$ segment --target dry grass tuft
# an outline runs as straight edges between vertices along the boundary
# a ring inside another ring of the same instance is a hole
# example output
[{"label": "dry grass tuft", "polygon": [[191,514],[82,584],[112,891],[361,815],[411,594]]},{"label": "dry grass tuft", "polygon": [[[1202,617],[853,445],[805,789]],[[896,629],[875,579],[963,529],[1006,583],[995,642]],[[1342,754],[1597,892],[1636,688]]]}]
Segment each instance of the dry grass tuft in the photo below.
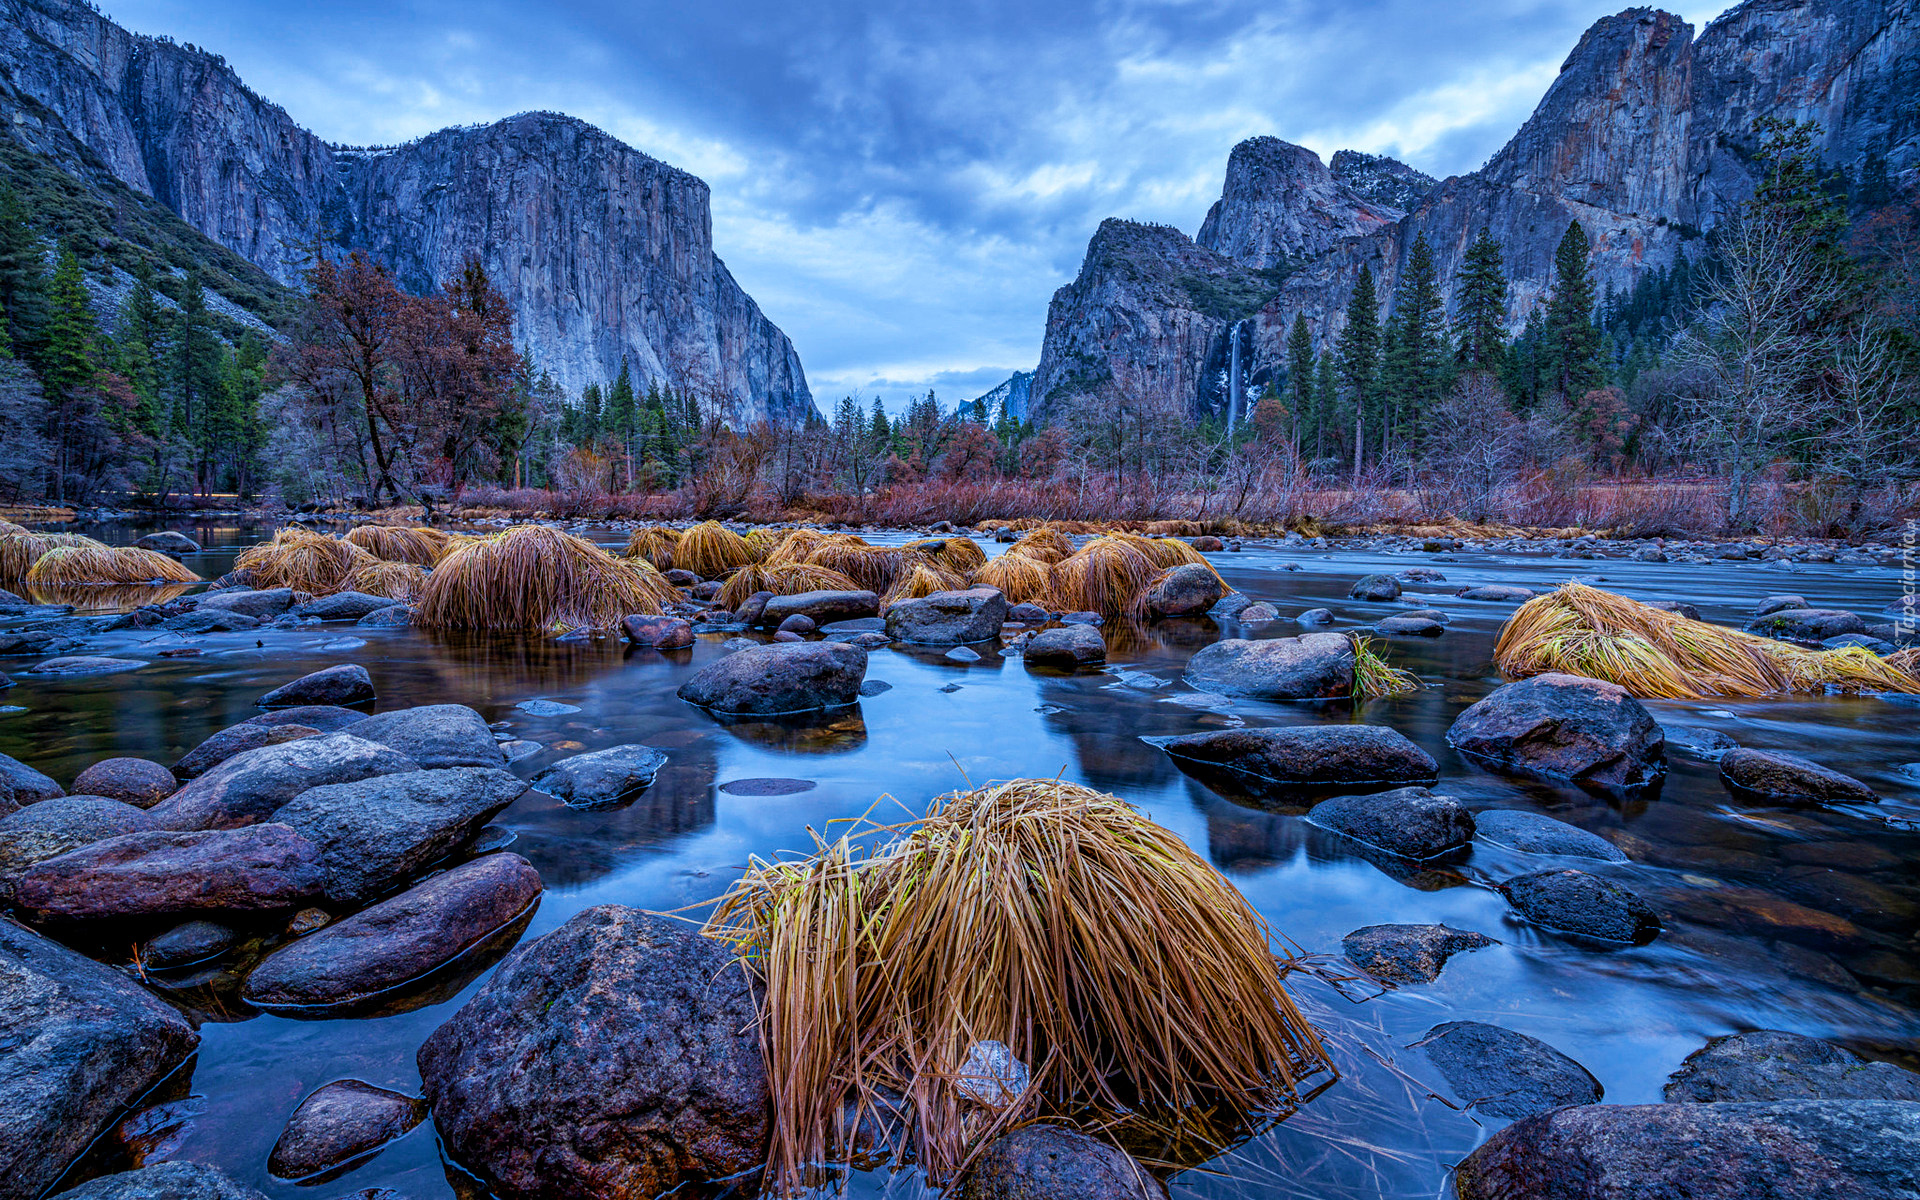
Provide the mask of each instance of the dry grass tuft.
[{"label": "dry grass tuft", "polygon": [[1112,621],[1133,610],[1159,570],[1153,560],[1135,543],[1142,540],[1102,535],[1052,567],[1054,601],[1065,611],[1095,611]]},{"label": "dry grass tuft", "polygon": [[525,525],[453,550],[430,574],[416,607],[415,624],[430,628],[549,632],[576,628],[609,629],[628,614],[655,615],[682,597],[657,570],[640,560],[620,560],[582,538],[540,525]]},{"label": "dry grass tuft", "polygon": [[410,604],[416,601],[425,588],[429,572],[423,567],[410,562],[383,561],[359,565],[347,576],[343,589],[383,597]]},{"label": "dry grass tuft", "polygon": [[357,527],[344,534],[344,540],[365,550],[377,558],[390,562],[412,564],[425,567],[432,566],[449,551],[454,536],[445,531],[429,527],[369,524]]},{"label": "dry grass tuft", "polygon": [[897,548],[873,546],[855,539],[851,541],[829,540],[815,545],[808,553],[805,561],[837,571],[856,581],[860,587],[883,594],[892,587],[910,559],[918,559]]},{"label": "dry grass tuft", "polygon": [[276,532],[271,541],[251,547],[238,556],[234,567],[252,571],[255,587],[264,589],[284,587],[317,595],[327,595],[344,589],[347,578],[357,569],[380,560],[357,544],[298,526],[289,526]]},{"label": "dry grass tuft", "polygon": [[[765,555],[761,561],[768,565],[776,565],[784,563],[804,562],[814,548],[835,540],[837,536],[812,528],[797,528],[780,532],[767,548]],[[764,531],[756,530],[756,534]]]},{"label": "dry grass tuft", "polygon": [[[807,1187],[812,1166],[845,1158],[848,1140],[843,1105],[869,1112],[901,1096],[918,1162],[938,1185],[957,1179],[981,1144],[998,1131],[1033,1119],[1110,1120],[1126,1113],[1153,1126],[1184,1132],[1202,1109],[1270,1113],[1297,1102],[1299,1081],[1331,1067],[1317,1035],[1281,986],[1271,930],[1234,887],[1182,841],[1115,797],[1061,781],[1028,779],[941,796],[923,819],[884,829],[865,823],[801,860],[759,861],[716,903],[705,932],[732,945],[765,985],[759,1032],[774,1096],[769,1181],[779,1193]],[[1012,1108],[998,1113],[976,1102],[956,1083],[975,1044],[999,1040],[1031,1069],[1031,1085]],[[851,839],[883,834],[893,839],[866,854]]]},{"label": "dry grass tuft", "polygon": [[0,520],[0,536],[24,536],[29,534],[29,530],[24,527],[9,521]]},{"label": "dry grass tuft", "polygon": [[718,606],[729,611],[737,610],[755,592],[765,591],[782,596],[822,590],[851,591],[862,590],[854,580],[836,571],[810,563],[783,563],[774,565],[750,564],[735,571],[724,584],[716,598]]},{"label": "dry grass tuft", "polygon": [[27,589],[32,601],[39,604],[63,604],[85,612],[124,612],[141,606],[165,604],[187,593],[193,585],[189,583],[142,583],[127,584],[67,583],[37,585]]},{"label": "dry grass tuft", "polygon": [[967,575],[985,565],[987,561],[986,555],[971,538],[955,536],[943,539],[931,539],[909,542],[902,549],[907,552],[925,555],[938,567],[958,575]]},{"label": "dry grass tuft", "polygon": [[745,533],[744,538],[753,556],[752,563],[764,563],[775,548],[781,544],[789,535],[791,531],[776,529],[768,527],[757,527]]},{"label": "dry grass tuft", "polygon": [[1049,525],[1031,530],[1010,545],[1007,552],[1020,554],[1051,565],[1056,564],[1074,552],[1072,541],[1057,528]]},{"label": "dry grass tuft", "polygon": [[625,557],[632,559],[643,559],[662,572],[674,569],[674,552],[680,539],[680,532],[665,526],[648,526],[634,531],[630,536],[624,553]]},{"label": "dry grass tuft", "polygon": [[1920,680],[1920,647],[1909,647],[1886,657],[1884,661],[1890,667]]},{"label": "dry grass tuft", "polygon": [[1190,537],[1203,535],[1208,531],[1201,522],[1194,520],[1161,520],[1150,522],[1145,526],[1144,531],[1149,537],[1160,538],[1180,536]]},{"label": "dry grass tuft", "polygon": [[37,534],[22,530],[17,534],[0,534],[0,579],[24,579],[37,560],[51,550],[67,548],[94,549],[109,549],[105,544],[82,535],[61,533]]},{"label": "dry grass tuft", "polygon": [[1638,698],[1693,699],[1825,691],[1889,691],[1920,695],[1920,682],[1893,662],[1862,648],[1815,651],[1679,616],[1584,584],[1568,583],[1554,592],[1526,602],[1509,619],[1495,648],[1495,663],[1510,679],[1557,671],[1614,682]]},{"label": "dry grass tuft", "polygon": [[1373,651],[1370,639],[1360,637],[1354,639],[1355,662],[1354,671],[1354,698],[1359,699],[1370,699],[1422,690],[1423,686],[1412,672],[1393,667]]},{"label": "dry grass tuft", "polygon": [[1052,566],[1010,549],[975,572],[972,581],[974,585],[993,587],[1001,591],[1010,603],[1034,602],[1044,606],[1050,604],[1052,597]]},{"label": "dry grass tuft", "polygon": [[719,578],[727,572],[756,561],[755,551],[745,538],[714,521],[706,521],[683,532],[674,552],[675,566],[694,573],[704,580]]},{"label": "dry grass tuft", "polygon": [[90,546],[63,546],[50,548],[37,559],[25,574],[24,581],[31,587],[56,587],[64,585],[121,585],[151,583],[197,583],[202,578],[180,563],[163,554],[133,547],[110,548],[96,543]]},{"label": "dry grass tuft", "polygon": [[945,569],[918,553],[904,556],[902,569],[894,581],[881,596],[880,607],[883,612],[898,601],[922,598],[939,592],[963,589],[967,586],[965,577]]}]

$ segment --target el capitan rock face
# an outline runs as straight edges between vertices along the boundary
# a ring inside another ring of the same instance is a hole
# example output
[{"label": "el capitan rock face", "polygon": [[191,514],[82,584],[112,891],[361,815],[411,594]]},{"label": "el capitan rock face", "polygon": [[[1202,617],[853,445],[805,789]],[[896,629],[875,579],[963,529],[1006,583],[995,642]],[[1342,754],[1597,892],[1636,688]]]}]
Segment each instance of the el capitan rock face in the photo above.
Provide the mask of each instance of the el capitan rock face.
[{"label": "el capitan rock face", "polygon": [[584,122],[554,113],[524,113],[489,125],[444,130],[403,146],[370,151],[331,147],[246,86],[219,56],[192,47],[132,33],[74,0],[0,0],[0,116],[16,137],[59,126],[132,191],[155,198],[214,241],[241,254],[283,284],[297,281],[317,232],[324,226],[343,244],[372,251],[409,291],[425,292],[457,274],[467,253],[478,251],[493,281],[515,310],[515,338],[568,390],[613,379],[626,356],[641,387],[651,379],[715,397],[735,422],[803,420],[813,403],[795,350],[712,253],[709,189],[703,181],[635,150]]}]

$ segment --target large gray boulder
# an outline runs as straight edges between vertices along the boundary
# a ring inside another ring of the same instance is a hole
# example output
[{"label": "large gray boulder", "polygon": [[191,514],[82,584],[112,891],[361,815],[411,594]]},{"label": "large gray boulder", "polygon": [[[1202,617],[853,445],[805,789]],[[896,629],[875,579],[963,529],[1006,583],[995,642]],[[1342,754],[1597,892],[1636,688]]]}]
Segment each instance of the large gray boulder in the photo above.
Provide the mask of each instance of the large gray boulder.
[{"label": "large gray boulder", "polygon": [[1433,758],[1392,728],[1367,725],[1312,726],[1232,729],[1148,740],[1179,761],[1229,771],[1238,777],[1282,790],[1359,789],[1435,783],[1438,769]]},{"label": "large gray boulder", "polygon": [[34,830],[61,835],[75,847],[113,837],[154,829],[153,820],[144,810],[121,801],[92,795],[62,797],[38,803],[0,819],[0,832]]},{"label": "large gray boulder", "polygon": [[1814,642],[1841,635],[1864,633],[1867,627],[1866,622],[1854,613],[1840,610],[1808,608],[1791,608],[1776,611],[1757,617],[1746,625],[1746,631],[1772,637]]},{"label": "large gray boulder", "polygon": [[148,534],[136,539],[133,545],[138,548],[174,555],[196,553],[201,550],[200,544],[191,538],[179,532],[169,530]]},{"label": "large gray boulder", "polygon": [[778,628],[782,622],[795,615],[805,615],[820,626],[840,621],[876,617],[879,613],[879,597],[872,591],[821,590],[786,596],[769,596],[757,613],[744,606],[736,615],[745,623],[762,628]]},{"label": "large gray boulder", "polygon": [[997,588],[980,587],[972,589],[938,592],[922,598],[895,602],[886,612],[886,634],[896,641],[930,645],[958,645],[990,641],[998,638],[1001,627],[1008,619],[1008,605],[1005,597]]},{"label": "large gray boulder", "polygon": [[14,904],[41,919],[80,920],[175,917],[207,914],[281,911],[297,908],[321,896],[321,874],[318,848],[284,824],[261,824],[235,830],[180,832],[161,830],[127,834],[86,845],[35,864],[20,873],[15,884]]},{"label": "large gray boulder", "polygon": [[1308,814],[1309,822],[1395,856],[1417,862],[1456,855],[1470,846],[1474,833],[1474,818],[1455,798],[1430,792],[1425,787],[1407,787],[1371,794],[1339,796],[1315,804]]},{"label": "large gray boulder", "polygon": [[541,894],[540,876],[524,858],[510,853],[495,853],[469,861],[363,911],[327,926],[271,953],[247,977],[243,995],[250,1004],[269,1009],[313,1009],[360,1003],[401,987],[436,970],[521,917]]},{"label": "large gray boulder", "polygon": [[1783,752],[1737,747],[1727,751],[1720,759],[1720,775],[1723,783],[1733,794],[1803,803],[1875,803],[1880,799],[1873,789],[1859,780],[1796,755]]},{"label": "large gray boulder", "polygon": [[281,808],[275,817],[316,845],[327,899],[343,905],[363,904],[466,843],[526,790],[525,782],[502,768],[450,768],[389,775],[309,789]]},{"label": "large gray boulder", "polygon": [[[293,1112],[269,1156],[268,1171],[277,1178],[301,1181],[358,1159],[411,1130],[425,1117],[425,1105],[418,1099],[351,1078],[326,1083],[307,1096]],[[383,1195],[381,1191],[358,1194],[367,1200]]]},{"label": "large gray boulder", "polygon": [[196,611],[225,611],[260,619],[276,617],[292,608],[300,600],[300,595],[287,588],[258,590],[247,589],[204,594],[197,597]]},{"label": "large gray boulder", "polygon": [[1578,870],[1566,869],[1536,872],[1509,879],[1500,888],[1514,908],[1530,922],[1553,930],[1602,941],[1640,944],[1654,939],[1661,927],[1658,915],[1641,896],[1613,881]]},{"label": "large gray boulder", "polygon": [[1609,788],[1632,788],[1656,782],[1665,774],[1664,733],[1644,706],[1617,684],[1551,672],[1500,687],[1462,713],[1448,732],[1448,742],[1461,752],[1495,767],[1518,770]]},{"label": "large gray boulder", "polygon": [[1348,594],[1351,599],[1374,601],[1391,601],[1399,598],[1402,591],[1400,581],[1392,575],[1384,574],[1370,574],[1362,577],[1352,585]]},{"label": "large gray boulder", "polygon": [[1700,1103],[1799,1100],[1803,1099],[1920,1101],[1920,1075],[1888,1062],[1870,1062],[1838,1045],[1798,1034],[1767,1029],[1711,1039],[1703,1048],[1692,1053],[1672,1075],[1663,1092],[1666,1101]]},{"label": "large gray boulder", "polygon": [[473,708],[453,703],[417,706],[374,715],[352,725],[353,736],[388,746],[414,761],[423,769],[500,766],[505,758],[484,718]]},{"label": "large gray boulder", "polygon": [[1098,628],[1084,625],[1064,625],[1040,631],[1026,645],[1022,652],[1025,663],[1030,666],[1041,666],[1067,671],[1103,664],[1106,657],[1106,643]]},{"label": "large gray boulder", "polygon": [[742,967],[724,948],[679,921],[610,905],[585,909],[553,932],[515,950],[457,1013],[425,1040],[417,1059],[436,1125],[451,1159],[487,1177],[502,1200],[593,1200],[658,1195],[683,1183],[729,1176],[764,1162],[771,1104],[756,1029],[757,1009]]},{"label": "large gray boulder", "polygon": [[265,746],[236,754],[184,785],[180,790],[148,811],[162,828],[181,829],[233,828],[269,819],[286,803],[311,788],[419,770],[417,763],[392,748],[351,734],[335,733]]},{"label": "large gray boulder", "polygon": [[65,795],[64,789],[48,776],[22,762],[4,754],[0,754],[0,783],[10,789],[16,803],[24,806]]},{"label": "large gray boulder", "polygon": [[771,715],[843,706],[855,702],[867,668],[867,651],[847,643],[822,641],[748,647],[708,664],[676,692],[683,700],[722,715]]},{"label": "large gray boulder", "polygon": [[179,782],[166,767],[145,759],[121,756],[96,761],[85,769],[75,778],[73,790],[76,794],[110,798],[143,808],[149,808],[176,790]]},{"label": "large gray boulder", "polygon": [[1061,1125],[1031,1124],[998,1137],[981,1151],[959,1188],[959,1200],[1165,1200],[1167,1189],[1145,1168],[1118,1148]]},{"label": "large gray boulder", "polygon": [[1353,642],[1343,633],[1313,633],[1286,638],[1253,640],[1224,639],[1195,652],[1186,669],[1186,679],[1196,689],[1229,695],[1274,700],[1352,697],[1355,659]]},{"label": "large gray boulder", "polygon": [[574,808],[591,809],[611,806],[629,799],[651,784],[660,767],[667,761],[667,755],[652,747],[630,744],[560,759],[533,780],[531,785]]},{"label": "large gray boulder", "polygon": [[215,733],[180,758],[171,768],[172,776],[181,782],[191,781],[238,754],[265,746],[321,735],[321,730],[299,724],[257,725],[243,722]]},{"label": "large gray boulder", "polygon": [[1455,929],[1445,925],[1384,924],[1363,927],[1348,934],[1342,939],[1342,951],[1350,961],[1381,981],[1397,985],[1432,982],[1454,954],[1498,944],[1496,940],[1478,932]]},{"label": "large gray boulder", "polygon": [[1920,1104],[1885,1101],[1794,1101],[1766,1103],[1592,1105],[1564,1108],[1530,1117],[1497,1132],[1458,1166],[1454,1180],[1459,1200],[1910,1200],[1920,1193]]},{"label": "large gray boulder", "polygon": [[377,697],[368,671],[358,664],[338,664],[301,677],[272,690],[260,698],[259,703],[262,708],[276,708],[315,705],[347,706],[372,701]]},{"label": "large gray boulder", "polygon": [[6,1014],[4,1034],[0,1036],[0,1196],[10,1200],[35,1200],[133,1103],[184,1062],[198,1044],[198,1035],[185,1018],[125,975],[10,922],[0,921],[0,1011]]},{"label": "large gray boulder", "polygon": [[1197,616],[1207,613],[1225,594],[1224,585],[1216,573],[1207,565],[1198,563],[1185,563],[1167,570],[1151,586],[1142,600],[1143,612],[1150,617]]},{"label": "large gray boulder", "polygon": [[1577,1062],[1539,1039],[1491,1024],[1456,1020],[1433,1027],[1417,1045],[1446,1080],[1458,1100],[1489,1116],[1515,1120],[1568,1105],[1598,1103],[1604,1094],[1600,1083]]},{"label": "large gray boulder", "polygon": [[212,1168],[189,1162],[170,1161],[98,1178],[59,1194],[58,1200],[266,1200],[261,1193]]},{"label": "large gray boulder", "polygon": [[297,607],[294,611],[300,617],[322,621],[358,621],[367,616],[396,604],[395,599],[354,591],[344,591],[310,601]]}]

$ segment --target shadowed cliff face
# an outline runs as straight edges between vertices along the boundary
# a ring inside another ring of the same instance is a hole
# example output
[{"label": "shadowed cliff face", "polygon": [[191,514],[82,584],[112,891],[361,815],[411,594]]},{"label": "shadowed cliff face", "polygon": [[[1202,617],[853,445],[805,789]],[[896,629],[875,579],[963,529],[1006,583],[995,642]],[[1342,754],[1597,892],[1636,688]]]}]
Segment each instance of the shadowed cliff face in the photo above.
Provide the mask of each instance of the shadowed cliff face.
[{"label": "shadowed cliff face", "polygon": [[[1383,298],[1393,295],[1401,262],[1424,233],[1451,309],[1454,278],[1482,225],[1500,241],[1512,287],[1510,318],[1516,330],[1551,288],[1553,251],[1571,221],[1579,220],[1593,239],[1595,284],[1628,292],[1642,274],[1698,252],[1720,214],[1751,195],[1755,180],[1753,126],[1767,115],[1819,121],[1825,163],[1857,174],[1868,157],[1884,157],[1895,176],[1920,170],[1920,17],[1913,0],[1748,0],[1694,38],[1692,27],[1668,12],[1637,8],[1600,20],[1583,36],[1529,120],[1483,170],[1434,184],[1403,165],[1343,151],[1330,172],[1311,151],[1270,138],[1250,139],[1231,154],[1222,195],[1202,225],[1197,244],[1246,267],[1269,267],[1285,256],[1295,269],[1248,324],[1246,378],[1258,381],[1284,361],[1286,338],[1296,315],[1305,315],[1318,347],[1337,338],[1354,281],[1363,265],[1373,270]],[[1110,299],[1096,316],[1101,326],[1137,331],[1118,342],[1128,378],[1195,390],[1165,393],[1195,411],[1218,407],[1210,389],[1224,350],[1224,322],[1211,345],[1196,350],[1192,335],[1159,336],[1173,314],[1126,308],[1153,301],[1089,280],[1120,269],[1091,250],[1078,281],[1055,296],[1035,396],[1052,383],[1046,364],[1067,361],[1070,346],[1084,376],[1099,373],[1084,357],[1102,340],[1074,323],[1073,311],[1094,312],[1074,299],[1097,291]],[[1395,197],[1412,205],[1404,214],[1381,202]]]},{"label": "shadowed cliff face", "polygon": [[628,357],[637,380],[693,389],[735,421],[801,421],[813,405],[798,356],[712,252],[708,187],[700,180],[632,149],[583,122],[553,114],[525,114],[486,126],[447,130],[395,149],[370,153],[333,149],[253,92],[215,55],[132,33],[70,0],[0,0],[0,68],[9,78],[12,113],[0,113],[0,123],[56,122],[124,184],[165,204],[211,239],[240,253],[279,281],[295,283],[321,230],[342,245],[368,249],[411,290],[428,291],[456,273],[466,253],[477,252],[516,313],[516,339],[567,389],[612,379]]}]

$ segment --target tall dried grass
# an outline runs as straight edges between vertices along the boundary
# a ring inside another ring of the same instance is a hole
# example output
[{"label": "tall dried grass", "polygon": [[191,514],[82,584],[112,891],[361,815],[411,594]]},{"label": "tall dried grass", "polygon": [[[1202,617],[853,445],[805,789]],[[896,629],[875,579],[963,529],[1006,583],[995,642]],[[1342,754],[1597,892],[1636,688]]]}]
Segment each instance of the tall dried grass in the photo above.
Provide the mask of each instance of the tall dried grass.
[{"label": "tall dried grass", "polygon": [[1050,524],[1030,530],[1010,545],[1008,553],[1018,553],[1050,565],[1056,564],[1074,552],[1072,542],[1060,529]]},{"label": "tall dried grass", "polygon": [[80,612],[124,612],[142,606],[165,604],[185,594],[193,585],[189,583],[141,583],[127,584],[68,583],[36,585],[26,590],[35,604],[67,604]]},{"label": "tall dried grass", "polygon": [[791,531],[776,529],[763,526],[751,529],[743,536],[753,557],[751,562],[764,563],[775,548],[782,543]]},{"label": "tall dried grass", "polygon": [[1052,599],[1052,566],[1010,549],[975,572],[972,581],[974,585],[997,588],[1013,604],[1028,602],[1049,605]]},{"label": "tall dried grass", "polygon": [[122,585],[152,583],[192,583],[201,581],[201,577],[174,559],[156,552],[132,547],[112,548],[97,544],[89,546],[56,546],[41,554],[25,574],[24,581],[30,587],[56,587],[64,585]]},{"label": "tall dried grass", "polygon": [[911,556],[899,548],[868,545],[857,538],[850,541],[832,540],[819,543],[810,550],[804,561],[838,571],[854,580],[862,588],[883,594],[892,588]]},{"label": "tall dried grass", "polygon": [[1827,690],[1920,693],[1920,682],[1893,662],[1862,648],[1815,651],[1697,621],[1583,584],[1572,583],[1523,604],[1507,622],[1495,647],[1495,661],[1502,673],[1516,679],[1555,670],[1616,683],[1638,698],[1699,699],[1714,696],[1751,696]]},{"label": "tall dried grass", "polygon": [[41,556],[54,549],[72,548],[91,549],[107,549],[106,544],[82,535],[61,533],[37,534],[23,529],[18,533],[0,534],[0,579],[23,579]]},{"label": "tall dried grass", "polygon": [[0,536],[25,536],[30,532],[24,527],[9,521],[0,520]]},{"label": "tall dried grass", "polygon": [[715,521],[706,521],[682,533],[673,558],[677,567],[690,571],[704,579],[713,579],[756,560],[755,551],[743,537]]},{"label": "tall dried grass", "polygon": [[674,569],[674,553],[680,539],[680,532],[670,527],[657,525],[639,528],[631,534],[624,552],[625,557],[632,559],[643,559],[662,572]]},{"label": "tall dried grass", "polygon": [[453,550],[430,574],[416,607],[415,623],[428,628],[548,632],[578,628],[609,629],[628,614],[658,615],[681,596],[656,569],[640,560],[619,560],[583,538],[539,525],[525,525]]},{"label": "tall dried grass", "polygon": [[[1035,1118],[1100,1121],[1124,1116],[1183,1133],[1202,1110],[1270,1113],[1297,1101],[1299,1081],[1332,1067],[1315,1032],[1281,986],[1271,930],[1240,893],[1201,856],[1118,798],[1062,781],[1027,779],[941,796],[921,820],[886,829],[856,824],[852,836],[894,835],[868,854],[845,835],[805,859],[760,860],[715,904],[705,932],[732,945],[765,985],[759,1032],[774,1096],[769,1181],[781,1193],[806,1187],[812,1166],[842,1158],[850,1147],[846,1105],[863,1115],[899,1106],[920,1164],[938,1185],[958,1178],[984,1141],[1001,1129]],[[1011,1107],[998,1113],[970,1098],[965,1068],[974,1046],[989,1039],[1004,1043],[1031,1071],[1031,1085]]]},{"label": "tall dried grass", "polygon": [[764,591],[780,596],[795,595],[813,591],[851,591],[862,590],[855,581],[840,573],[821,566],[805,563],[786,563],[771,565],[755,563],[739,568],[728,579],[715,598],[718,606],[729,611],[737,610],[752,594]]},{"label": "tall dried grass", "polygon": [[1097,612],[1112,621],[1133,610],[1160,568],[1135,542],[1145,539],[1126,539],[1110,536],[1097,537],[1052,568],[1054,601],[1064,610]]},{"label": "tall dried grass", "polygon": [[356,527],[344,534],[344,540],[364,549],[377,558],[395,563],[406,563],[426,567],[432,566],[447,553],[453,540],[452,535],[445,531],[431,527],[370,524]]},{"label": "tall dried grass", "polygon": [[903,600],[922,598],[940,592],[963,589],[967,586],[965,576],[947,570],[923,556],[915,554],[906,556],[903,568],[894,581],[881,596],[880,607],[882,611]]},{"label": "tall dried grass", "polygon": [[429,574],[425,567],[410,562],[382,561],[358,565],[346,578],[343,589],[392,599],[410,604],[417,600],[424,589]]},{"label": "tall dried grass", "polygon": [[255,587],[266,589],[284,587],[317,595],[331,594],[345,588],[348,577],[357,569],[380,560],[357,544],[297,526],[288,526],[276,532],[271,541],[251,547],[238,556],[234,567],[251,571]]},{"label": "tall dried grass", "polygon": [[986,564],[986,555],[971,538],[956,536],[943,539],[927,539],[907,543],[903,548],[906,552],[923,554],[941,568],[959,575],[965,575],[977,570]]}]

